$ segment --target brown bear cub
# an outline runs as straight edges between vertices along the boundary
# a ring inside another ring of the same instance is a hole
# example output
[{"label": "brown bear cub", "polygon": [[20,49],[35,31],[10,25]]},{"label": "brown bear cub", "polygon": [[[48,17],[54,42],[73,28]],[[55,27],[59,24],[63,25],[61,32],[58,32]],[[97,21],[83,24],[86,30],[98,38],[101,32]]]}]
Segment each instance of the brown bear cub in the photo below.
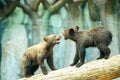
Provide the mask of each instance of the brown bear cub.
[{"label": "brown bear cub", "polygon": [[[92,47],[97,47],[100,51],[100,57],[96,58],[99,59],[103,58],[107,59],[109,56],[111,51],[110,50],[108,47],[109,43],[110,44],[112,40],[112,33],[105,27],[100,26],[96,27],[93,28],[89,30],[79,31],[79,27],[77,25],[76,27],[68,28],[62,32],[63,35],[65,40],[68,39],[73,40],[76,44],[76,53],[72,64],[71,65],[71,66],[76,65],[76,67],[79,67],[84,64],[84,61],[86,53],[85,48]],[[81,60],[80,61],[80,62],[77,61]]]},{"label": "brown bear cub", "polygon": [[50,35],[48,36],[43,38],[44,40],[44,41],[37,45],[32,46],[27,49],[24,54],[22,59],[22,63],[24,72],[24,76],[27,77],[29,77],[35,74],[33,73],[38,69],[39,65],[42,71],[42,73],[46,75],[48,73],[47,69],[44,64],[44,60],[46,59],[49,66],[52,70],[56,70],[55,65],[54,67],[53,57],[53,53],[54,55],[53,49],[55,45],[61,43],[58,41],[62,38],[59,36],[54,35]]}]

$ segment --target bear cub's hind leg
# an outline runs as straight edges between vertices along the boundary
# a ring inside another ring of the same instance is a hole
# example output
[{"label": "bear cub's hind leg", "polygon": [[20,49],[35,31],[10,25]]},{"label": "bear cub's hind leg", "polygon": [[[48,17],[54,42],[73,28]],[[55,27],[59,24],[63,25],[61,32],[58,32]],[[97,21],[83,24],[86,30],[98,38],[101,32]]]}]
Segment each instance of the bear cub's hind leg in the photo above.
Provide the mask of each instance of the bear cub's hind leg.
[{"label": "bear cub's hind leg", "polygon": [[111,52],[109,48],[107,47],[109,46],[103,45],[99,45],[98,47],[100,51],[100,57],[96,59],[102,59],[103,58],[108,59]]}]

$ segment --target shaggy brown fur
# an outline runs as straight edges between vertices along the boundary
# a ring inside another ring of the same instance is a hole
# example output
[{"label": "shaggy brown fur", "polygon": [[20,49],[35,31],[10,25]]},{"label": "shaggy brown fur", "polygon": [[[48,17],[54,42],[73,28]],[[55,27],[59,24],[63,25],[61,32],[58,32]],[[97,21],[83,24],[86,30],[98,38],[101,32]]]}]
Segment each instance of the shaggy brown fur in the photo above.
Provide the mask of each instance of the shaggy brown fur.
[{"label": "shaggy brown fur", "polygon": [[[111,51],[110,50],[108,47],[109,43],[110,44],[112,40],[112,33],[105,27],[100,26],[92,28],[93,29],[83,31],[79,31],[78,32],[79,28],[78,26],[70,28],[69,28],[63,31],[65,32],[61,33],[64,35],[65,40],[68,39],[75,41],[76,45],[76,54],[72,64],[71,65],[71,66],[76,65],[76,67],[79,67],[84,64],[85,55],[86,53],[85,48],[92,47],[97,47],[100,51],[100,57],[96,59],[98,59],[105,58],[106,60],[109,56]],[[78,61],[78,60],[80,60],[79,64]]]},{"label": "shaggy brown fur", "polygon": [[42,70],[43,74],[47,74],[48,73],[47,69],[44,64],[44,60],[47,59],[47,62],[49,66],[52,70],[56,70],[56,67],[55,69],[53,62],[54,64],[53,59],[53,52],[54,54],[53,49],[56,44],[59,44],[59,41],[61,37],[59,36],[53,35],[49,35],[51,36],[48,36],[44,38],[44,42],[41,42],[40,44],[33,46],[30,47],[26,50],[22,59],[22,63],[24,72],[24,76],[27,77],[31,77],[29,76],[34,75],[34,73],[38,68],[40,66]]}]

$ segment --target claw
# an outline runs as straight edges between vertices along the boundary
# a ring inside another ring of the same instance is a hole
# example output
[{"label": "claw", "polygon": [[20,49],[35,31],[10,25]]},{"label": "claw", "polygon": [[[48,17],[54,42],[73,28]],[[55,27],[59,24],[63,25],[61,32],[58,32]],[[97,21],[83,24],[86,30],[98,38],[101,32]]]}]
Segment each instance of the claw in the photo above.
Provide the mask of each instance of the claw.
[{"label": "claw", "polygon": [[83,63],[80,63],[76,64],[76,67],[79,67],[83,65]]},{"label": "claw", "polygon": [[70,66],[74,66],[74,64],[70,64]]},{"label": "claw", "polygon": [[46,71],[44,71],[43,74],[46,75],[49,73]]}]

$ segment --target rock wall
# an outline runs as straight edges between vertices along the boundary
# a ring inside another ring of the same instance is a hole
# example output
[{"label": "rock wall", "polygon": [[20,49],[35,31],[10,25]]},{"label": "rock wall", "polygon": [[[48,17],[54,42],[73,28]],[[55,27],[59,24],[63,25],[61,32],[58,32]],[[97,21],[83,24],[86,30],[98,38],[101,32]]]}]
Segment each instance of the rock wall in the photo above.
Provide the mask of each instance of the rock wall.
[{"label": "rock wall", "polygon": [[[22,75],[21,63],[21,59],[24,52],[27,47],[27,42],[26,31],[24,25],[21,24],[22,18],[21,20],[19,15],[21,15],[21,13],[19,14],[16,13],[15,16],[13,13],[13,16],[9,17],[8,21],[8,25],[4,27],[6,27],[6,29],[4,31],[2,39],[2,54],[1,69],[1,80],[16,80],[24,75]],[[20,11],[18,8],[16,11]]]}]

